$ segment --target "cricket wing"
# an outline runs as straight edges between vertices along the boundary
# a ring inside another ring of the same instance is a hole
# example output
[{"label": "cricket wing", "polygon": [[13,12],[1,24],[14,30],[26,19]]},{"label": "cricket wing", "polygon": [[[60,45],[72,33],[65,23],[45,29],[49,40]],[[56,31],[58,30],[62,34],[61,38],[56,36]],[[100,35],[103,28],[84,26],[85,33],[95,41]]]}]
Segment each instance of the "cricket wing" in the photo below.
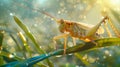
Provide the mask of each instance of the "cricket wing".
[{"label": "cricket wing", "polygon": [[78,22],[77,22],[78,26],[83,29],[86,30],[88,30],[92,28],[93,27],[95,26],[91,24],[89,24]]}]

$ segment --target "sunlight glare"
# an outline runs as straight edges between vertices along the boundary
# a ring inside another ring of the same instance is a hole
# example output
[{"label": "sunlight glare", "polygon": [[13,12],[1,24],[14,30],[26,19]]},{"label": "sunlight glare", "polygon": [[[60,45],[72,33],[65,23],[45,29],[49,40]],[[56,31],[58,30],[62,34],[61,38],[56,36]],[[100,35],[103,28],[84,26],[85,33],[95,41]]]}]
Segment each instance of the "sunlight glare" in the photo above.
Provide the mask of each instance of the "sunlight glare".
[{"label": "sunlight glare", "polygon": [[120,0],[110,0],[111,3],[116,4],[120,4]]},{"label": "sunlight glare", "polygon": [[108,0],[110,1],[110,4],[114,5],[112,6],[116,6],[120,5],[120,0]]},{"label": "sunlight glare", "polygon": [[9,58],[13,58],[14,56],[11,54],[9,54]]},{"label": "sunlight glare", "polygon": [[37,1],[41,4],[45,4],[46,0],[39,0]]},{"label": "sunlight glare", "polygon": [[10,13],[10,16],[13,16],[13,13]]}]

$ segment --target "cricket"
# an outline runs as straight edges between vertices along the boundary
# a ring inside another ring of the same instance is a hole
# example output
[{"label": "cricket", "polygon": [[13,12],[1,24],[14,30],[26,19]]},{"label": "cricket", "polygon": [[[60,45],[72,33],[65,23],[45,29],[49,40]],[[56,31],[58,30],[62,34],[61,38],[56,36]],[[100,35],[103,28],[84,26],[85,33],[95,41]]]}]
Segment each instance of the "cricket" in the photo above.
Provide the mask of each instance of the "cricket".
[{"label": "cricket", "polygon": [[[78,39],[82,40],[86,42],[88,42],[92,41],[94,44],[94,40],[102,38],[101,37],[101,35],[105,33],[106,30],[108,37],[112,37],[112,34],[109,29],[107,25],[108,24],[110,25],[111,29],[112,30],[113,30],[116,36],[119,37],[120,37],[120,33],[113,23],[112,24],[110,17],[109,19],[108,15],[104,15],[102,20],[95,25],[83,23],[84,22],[78,22],[67,20],[62,19],[58,19],[55,17],[44,11],[37,9],[31,9],[34,10],[46,15],[47,16],[48,16],[54,20],[55,21],[56,21],[59,26],[59,31],[63,34],[57,35],[59,36],[54,36],[53,39],[54,44],[56,45],[54,47],[56,50],[57,46],[56,48],[57,43],[56,40],[63,38],[64,40],[64,54],[66,53],[66,49],[67,41],[68,36],[69,36],[71,37],[73,41],[73,45],[76,45],[76,39]],[[102,14],[106,14],[107,13],[103,11]],[[25,6],[21,6],[23,7],[26,9],[29,9],[25,7]],[[102,23],[104,27],[103,29],[101,25],[102,25]],[[96,42],[95,44],[97,45]],[[18,5],[20,6],[22,5]]]},{"label": "cricket", "polygon": [[[120,36],[117,30],[110,20],[108,16],[105,16],[99,23],[95,25],[87,24],[84,23],[71,21],[62,19],[58,19],[54,17],[48,13],[46,12],[41,12],[44,14],[55,20],[59,26],[59,31],[63,34],[61,34],[57,36],[53,37],[53,41],[56,46],[56,43],[57,45],[56,40],[63,38],[64,38],[64,55],[66,52],[67,38],[68,36],[72,37],[73,43],[73,45],[76,45],[76,39],[79,39],[84,41],[87,42],[93,41],[94,43],[94,40],[99,39],[101,34],[105,33],[103,32],[106,30],[108,34],[109,37],[113,36],[112,35],[109,30],[107,26],[105,25],[107,24],[106,21],[107,20],[115,33],[117,36]],[[104,30],[101,26],[101,24],[104,24],[105,28],[105,30]]]}]

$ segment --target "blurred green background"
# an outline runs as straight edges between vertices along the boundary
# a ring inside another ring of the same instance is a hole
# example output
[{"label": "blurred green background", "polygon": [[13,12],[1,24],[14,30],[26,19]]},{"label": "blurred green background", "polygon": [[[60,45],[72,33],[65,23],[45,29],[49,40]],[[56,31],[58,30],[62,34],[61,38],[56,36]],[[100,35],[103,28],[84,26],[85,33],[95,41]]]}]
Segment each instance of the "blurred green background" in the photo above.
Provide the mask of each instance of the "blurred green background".
[{"label": "blurred green background", "polygon": [[[26,53],[28,52],[24,52],[24,46],[20,44],[23,44],[19,37],[17,32],[20,31],[24,34],[27,40],[28,44],[32,47],[33,44],[20,28],[15,23],[12,16],[15,15],[20,18],[25,25],[28,26],[28,27],[33,35],[34,35],[36,40],[40,47],[41,48],[48,53],[55,50],[54,48],[54,44],[52,40],[53,37],[58,35],[61,34],[59,31],[57,23],[55,23],[55,21],[50,18],[42,13],[41,11],[45,11],[55,17],[59,19],[64,19],[72,21],[81,22],[88,24],[92,24],[94,25],[100,22],[103,16],[103,12],[107,12],[106,13],[112,20],[117,26],[117,28],[119,28],[119,24],[118,25],[117,22],[119,23],[120,18],[120,1],[118,0],[74,0],[0,0],[0,30],[5,30],[7,33],[4,34],[3,48],[4,47],[12,53],[22,58],[28,58],[31,56]],[[111,47],[107,47],[93,50],[86,52],[80,52],[80,55],[81,53],[83,59],[89,63],[91,64],[88,66],[87,67],[120,67],[120,47],[118,46],[113,46]],[[55,67],[86,67],[85,65],[82,61],[72,54],[69,55],[56,57],[51,57],[50,59],[53,63]],[[33,49],[35,49],[34,45],[32,49],[30,49],[32,56],[35,56],[40,55]],[[63,47],[63,39],[62,39],[58,41],[59,45],[58,46],[59,48],[57,49],[62,49]],[[68,47],[70,47],[72,46],[72,42],[70,38],[69,37]],[[12,36],[17,40],[19,45],[17,46],[15,42],[11,37]],[[112,11],[113,10],[115,11],[114,15]],[[115,14],[116,12],[116,16]],[[116,18],[117,16],[117,20]]]}]

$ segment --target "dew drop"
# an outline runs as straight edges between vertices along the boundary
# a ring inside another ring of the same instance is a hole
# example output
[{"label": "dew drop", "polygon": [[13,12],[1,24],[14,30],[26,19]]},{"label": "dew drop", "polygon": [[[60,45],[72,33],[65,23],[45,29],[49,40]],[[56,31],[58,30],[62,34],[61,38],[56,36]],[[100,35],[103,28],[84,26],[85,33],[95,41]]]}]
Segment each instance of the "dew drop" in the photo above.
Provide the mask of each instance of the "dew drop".
[{"label": "dew drop", "polygon": [[60,2],[60,6],[63,7],[64,5],[63,1],[61,4]]},{"label": "dew drop", "polygon": [[26,67],[27,66],[30,64],[26,63]]},{"label": "dew drop", "polygon": [[10,13],[10,16],[13,16],[13,13]]},{"label": "dew drop", "polygon": [[99,60],[101,58],[97,57],[96,60]]},{"label": "dew drop", "polygon": [[88,60],[90,63],[93,63],[97,60],[95,58],[89,57]]},{"label": "dew drop", "polygon": [[48,54],[44,54],[47,56],[48,56]]},{"label": "dew drop", "polygon": [[9,54],[9,58],[13,58],[14,56],[11,54]]},{"label": "dew drop", "polygon": [[104,60],[106,57],[107,56],[103,56]]},{"label": "dew drop", "polygon": [[41,45],[40,48],[42,48]]},{"label": "dew drop", "polygon": [[105,54],[108,55],[111,53],[107,50],[105,50]]},{"label": "dew drop", "polygon": [[54,20],[52,17],[51,20]]},{"label": "dew drop", "polygon": [[61,11],[58,11],[58,14],[61,14]]},{"label": "dew drop", "polygon": [[99,62],[96,63],[101,64]]},{"label": "dew drop", "polygon": [[67,54],[69,55],[73,55],[72,52],[71,54]]},{"label": "dew drop", "polygon": [[86,60],[88,56],[86,55],[88,54],[85,54],[82,59],[85,60]]},{"label": "dew drop", "polygon": [[55,57],[61,57],[63,55],[58,55]]},{"label": "dew drop", "polygon": [[37,27],[37,24],[34,24],[35,27]]},{"label": "dew drop", "polygon": [[76,8],[78,6],[75,5],[72,7]]},{"label": "dew drop", "polygon": [[112,56],[110,53],[109,56]]}]

